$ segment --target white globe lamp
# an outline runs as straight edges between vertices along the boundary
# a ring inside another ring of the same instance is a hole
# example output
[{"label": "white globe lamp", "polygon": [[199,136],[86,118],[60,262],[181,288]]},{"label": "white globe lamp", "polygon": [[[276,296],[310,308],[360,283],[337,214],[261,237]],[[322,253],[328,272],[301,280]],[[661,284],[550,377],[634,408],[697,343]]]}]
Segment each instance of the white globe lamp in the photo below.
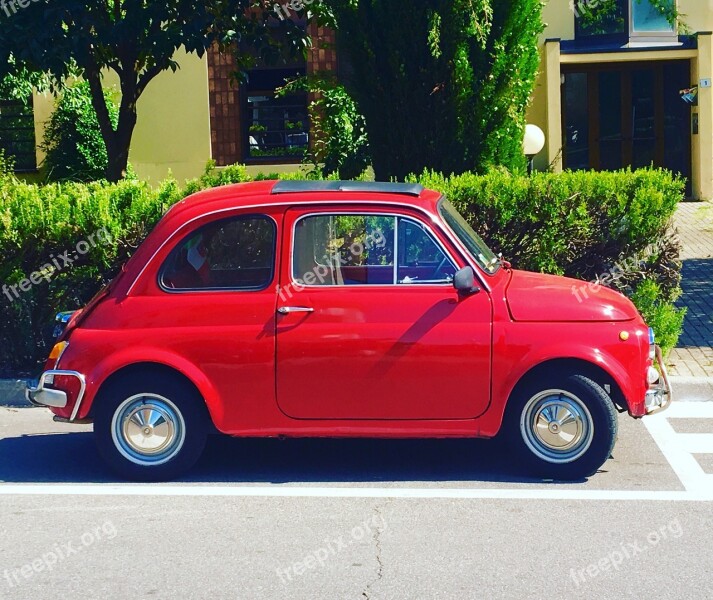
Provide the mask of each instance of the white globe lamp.
[{"label": "white globe lamp", "polygon": [[528,174],[532,173],[534,165],[533,162],[535,156],[541,152],[545,145],[546,138],[544,133],[538,126],[531,124],[526,124],[525,133],[523,143],[523,147],[524,153],[528,159]]}]

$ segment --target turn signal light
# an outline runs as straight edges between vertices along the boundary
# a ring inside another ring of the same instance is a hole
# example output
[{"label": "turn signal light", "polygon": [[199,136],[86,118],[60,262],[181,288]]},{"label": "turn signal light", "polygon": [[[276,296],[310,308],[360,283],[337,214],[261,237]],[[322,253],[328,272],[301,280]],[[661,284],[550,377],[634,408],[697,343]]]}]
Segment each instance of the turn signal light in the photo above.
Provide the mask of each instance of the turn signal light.
[{"label": "turn signal light", "polygon": [[70,344],[66,341],[55,344],[51,351],[49,356],[49,360],[53,360],[57,363],[68,346]]}]

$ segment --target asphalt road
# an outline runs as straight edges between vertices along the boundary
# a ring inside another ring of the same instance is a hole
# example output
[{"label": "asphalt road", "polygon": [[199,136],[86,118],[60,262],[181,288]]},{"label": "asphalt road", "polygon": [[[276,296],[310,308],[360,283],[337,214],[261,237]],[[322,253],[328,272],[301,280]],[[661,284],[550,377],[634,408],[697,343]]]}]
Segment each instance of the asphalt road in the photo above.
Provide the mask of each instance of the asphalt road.
[{"label": "asphalt road", "polygon": [[377,599],[404,598],[710,598],[713,574],[713,384],[679,386],[679,400],[666,414],[636,421],[622,415],[616,452],[601,472],[586,481],[568,484],[532,480],[502,454],[496,444],[484,441],[264,440],[212,439],[204,457],[189,477],[171,484],[132,485],[111,478],[95,454],[90,428],[55,424],[43,409],[0,408],[0,598],[231,598]]}]

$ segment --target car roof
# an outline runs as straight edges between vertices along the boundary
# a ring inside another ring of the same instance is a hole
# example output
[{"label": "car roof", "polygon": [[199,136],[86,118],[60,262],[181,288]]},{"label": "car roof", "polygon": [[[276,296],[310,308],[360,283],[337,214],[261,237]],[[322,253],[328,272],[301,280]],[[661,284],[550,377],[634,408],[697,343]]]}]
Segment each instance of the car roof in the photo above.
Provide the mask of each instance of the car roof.
[{"label": "car roof", "polygon": [[[258,210],[262,207],[278,206],[284,208],[321,204],[326,205],[348,203],[360,204],[369,203],[415,208],[427,214],[434,215],[437,211],[437,203],[442,196],[439,192],[426,189],[417,184],[339,181],[287,181],[265,180],[216,187],[193,194],[176,203],[164,216],[126,264],[126,270],[133,271],[138,268],[143,272],[143,266],[166,241],[186,223],[210,214],[227,212],[244,207]],[[140,274],[133,274],[123,285],[117,287],[117,294],[121,295],[130,291]]]},{"label": "car roof", "polygon": [[172,222],[183,213],[189,213],[193,216],[201,212],[206,213],[244,206],[290,205],[343,202],[345,201],[387,203],[421,208],[432,213],[441,194],[425,188],[419,184],[379,182],[329,181],[288,181],[266,180],[221,186],[193,194],[174,205],[167,216]]}]

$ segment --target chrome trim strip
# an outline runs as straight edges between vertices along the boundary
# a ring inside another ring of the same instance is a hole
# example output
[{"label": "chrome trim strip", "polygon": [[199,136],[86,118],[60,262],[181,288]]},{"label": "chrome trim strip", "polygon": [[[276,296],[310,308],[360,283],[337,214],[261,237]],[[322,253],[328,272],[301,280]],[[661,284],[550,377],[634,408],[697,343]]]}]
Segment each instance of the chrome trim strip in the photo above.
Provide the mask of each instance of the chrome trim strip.
[{"label": "chrome trim strip", "polygon": [[[179,233],[194,222],[203,218],[223,213],[270,207],[287,207],[298,208],[304,206],[315,206],[367,204],[373,206],[389,206],[410,209],[421,213],[434,223],[438,225],[438,216],[418,206],[411,204],[400,202],[354,200],[346,201],[327,201],[323,200],[317,201],[300,201],[268,203],[263,203],[231,207],[204,213],[186,222],[166,239],[161,244],[146,262],[127,290],[126,296],[130,295],[136,284],[166,245],[172,241]],[[490,292],[492,288],[487,283],[482,272],[474,259],[461,243],[447,228],[438,227],[455,247],[459,249],[465,262],[472,267],[485,290]]]},{"label": "chrome trim strip", "polygon": [[50,370],[43,373],[40,377],[37,388],[27,387],[25,391],[26,398],[34,405],[45,406],[45,405],[37,403],[32,399],[31,395],[36,394],[44,390],[46,384],[46,380],[50,377],[59,376],[65,376],[76,377],[80,383],[80,389],[71,415],[69,421],[74,421],[77,415],[86,390],[86,380],[84,375],[76,371],[64,370]]}]

